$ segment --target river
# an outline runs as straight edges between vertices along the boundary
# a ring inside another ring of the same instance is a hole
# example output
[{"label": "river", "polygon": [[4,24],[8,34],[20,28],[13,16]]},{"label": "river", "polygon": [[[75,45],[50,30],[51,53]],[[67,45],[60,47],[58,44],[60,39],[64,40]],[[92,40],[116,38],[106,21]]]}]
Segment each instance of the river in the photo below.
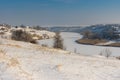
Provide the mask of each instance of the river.
[{"label": "river", "polygon": [[[83,37],[81,36],[83,35],[78,34],[80,33],[68,32],[61,32],[61,34],[60,34],[63,39],[64,46],[66,50],[77,53],[77,54],[88,55],[98,55],[102,53],[104,55],[107,53],[105,51],[106,49],[110,51],[108,52],[111,52],[111,55],[114,56],[120,56],[120,48],[118,47],[112,47],[98,46],[89,45],[79,44],[75,42],[77,40]],[[46,40],[39,40],[39,44],[45,44],[49,46],[50,47],[52,47],[54,42],[53,39],[48,39]]]}]

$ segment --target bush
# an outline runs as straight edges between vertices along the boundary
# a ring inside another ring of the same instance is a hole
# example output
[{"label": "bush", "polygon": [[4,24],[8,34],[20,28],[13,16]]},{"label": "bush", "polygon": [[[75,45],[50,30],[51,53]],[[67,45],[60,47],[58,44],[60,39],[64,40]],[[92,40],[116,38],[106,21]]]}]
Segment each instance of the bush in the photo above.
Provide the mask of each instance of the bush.
[{"label": "bush", "polygon": [[43,47],[48,47],[48,45],[44,44],[40,45]]},{"label": "bush", "polygon": [[63,45],[63,40],[61,38],[60,33],[56,33],[56,35],[54,41],[54,48],[64,49],[62,48],[64,48]]},{"label": "bush", "polygon": [[32,35],[26,32],[27,31],[19,30],[15,30],[17,31],[13,31],[12,34],[12,39],[20,41],[33,42],[35,41],[32,39]]},{"label": "bush", "polygon": [[104,55],[107,59],[108,58],[111,56],[112,52],[108,49],[107,48],[100,52],[100,55]]},{"label": "bush", "polygon": [[4,32],[0,32],[0,35],[4,35],[6,33]]},{"label": "bush", "polygon": [[120,56],[119,56],[117,57],[115,58],[119,60],[120,60]]}]

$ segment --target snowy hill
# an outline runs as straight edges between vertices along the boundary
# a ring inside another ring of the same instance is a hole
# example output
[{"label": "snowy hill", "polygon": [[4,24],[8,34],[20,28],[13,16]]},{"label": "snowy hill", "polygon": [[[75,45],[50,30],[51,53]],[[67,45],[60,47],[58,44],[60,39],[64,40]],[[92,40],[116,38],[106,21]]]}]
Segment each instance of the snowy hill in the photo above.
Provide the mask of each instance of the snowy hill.
[{"label": "snowy hill", "polygon": [[95,57],[91,57],[83,56],[71,53],[67,51],[59,50],[50,48],[42,47],[41,46],[29,43],[16,41],[10,40],[0,39],[0,80],[120,80],[120,61],[113,58],[107,59],[105,57],[97,56]]},{"label": "snowy hill", "polygon": [[58,26],[50,27],[46,27],[47,30],[55,32],[78,32],[78,33],[82,32],[86,30],[92,30],[90,31],[101,33],[103,31],[105,31],[109,29],[114,28],[115,32],[118,33],[120,32],[120,25],[118,24],[97,24],[99,25],[95,24],[97,25],[93,25],[81,26],[67,26],[69,27],[63,26]]},{"label": "snowy hill", "polygon": [[38,40],[39,39],[47,39],[45,38],[49,39],[47,38],[52,38],[56,35],[54,34],[56,33],[45,30],[38,30],[25,27],[27,28],[23,28],[20,27],[16,28],[14,27],[8,28],[4,26],[0,26],[0,37],[8,39],[11,39],[12,33],[12,32],[20,30],[24,31],[33,36],[33,40],[34,38]]},{"label": "snowy hill", "polygon": [[113,28],[118,31],[120,30],[120,24],[98,24],[94,25],[90,25],[83,28],[83,30],[90,29],[88,30],[92,30],[96,32],[101,32],[99,31],[105,30],[109,28]]},{"label": "snowy hill", "polygon": [[87,31],[89,31],[95,34],[101,38],[105,39],[109,39],[107,40],[111,39],[110,40],[116,38],[114,39],[117,40],[118,38],[119,41],[120,36],[119,39],[118,37],[120,34],[120,25],[118,24],[100,24],[98,25],[93,25],[86,27],[81,30],[81,33]]}]

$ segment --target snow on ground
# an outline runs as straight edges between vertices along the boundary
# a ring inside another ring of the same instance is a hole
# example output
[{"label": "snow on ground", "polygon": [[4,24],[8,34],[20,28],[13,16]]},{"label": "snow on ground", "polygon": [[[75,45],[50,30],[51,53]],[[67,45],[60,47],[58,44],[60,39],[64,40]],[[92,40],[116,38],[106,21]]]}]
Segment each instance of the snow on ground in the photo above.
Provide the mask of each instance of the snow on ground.
[{"label": "snow on ground", "polygon": [[[83,56],[76,54],[70,54],[70,52],[49,48],[41,47],[38,45],[33,44],[29,43],[22,42],[9,40],[4,40],[3,38],[2,42],[0,38],[1,43],[0,44],[0,80],[120,80],[120,61],[115,59],[109,59],[102,57],[93,57]],[[90,51],[89,53],[91,53]]]},{"label": "snow on ground", "polygon": [[45,45],[49,47],[53,47],[54,39],[55,38],[50,38],[52,39],[48,39],[38,40],[37,43],[41,45]]},{"label": "snow on ground", "polygon": [[109,41],[105,43],[101,43],[95,44],[99,46],[100,45],[108,45],[114,43],[116,43],[116,41]]},{"label": "snow on ground", "polygon": [[[80,33],[66,32],[61,32],[61,35],[63,39],[64,45],[66,49],[66,50],[80,54],[85,55],[98,55],[106,49],[111,51],[110,52],[113,54],[110,56],[120,56],[120,48],[118,47],[111,47],[99,46],[89,45],[79,44],[75,42],[77,40],[83,37],[81,36],[83,35],[78,34]],[[42,42],[40,39],[39,43],[43,43],[49,45],[51,45],[51,47],[54,41],[47,39],[49,40],[44,40],[46,41],[42,40]],[[111,42],[106,43],[106,44],[115,43],[113,41]]]}]

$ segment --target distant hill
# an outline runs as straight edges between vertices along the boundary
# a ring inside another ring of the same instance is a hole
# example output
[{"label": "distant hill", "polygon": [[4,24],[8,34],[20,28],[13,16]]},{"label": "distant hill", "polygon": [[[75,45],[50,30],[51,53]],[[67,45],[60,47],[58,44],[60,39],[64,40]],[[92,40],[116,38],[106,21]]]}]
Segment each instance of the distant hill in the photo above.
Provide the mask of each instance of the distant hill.
[{"label": "distant hill", "polygon": [[54,27],[46,27],[47,30],[55,32],[79,32],[77,33],[81,32],[81,30],[85,27],[79,26],[74,26],[68,27],[60,26],[56,26]]},{"label": "distant hill", "polygon": [[80,31],[82,32],[80,33],[83,33],[87,31],[91,32],[91,33],[100,38],[105,39],[112,40],[113,39],[117,40],[120,39],[120,25],[118,24],[101,24],[97,25],[93,25],[86,27]]},{"label": "distant hill", "polygon": [[61,26],[50,27],[45,28],[50,31],[57,32],[73,32],[82,33],[86,31],[89,31],[98,36],[101,38],[106,39],[120,39],[118,36],[120,35],[120,24],[97,24],[99,25],[94,25],[86,26],[82,27],[84,26],[72,26],[68,27],[64,26],[66,27],[63,26],[59,27]]},{"label": "distant hill", "polygon": [[78,33],[82,32],[86,30],[89,30],[94,32],[101,33],[103,31],[105,31],[109,29],[114,28],[115,32],[119,33],[118,32],[120,33],[120,24],[97,24],[99,25],[94,25],[86,26],[82,27],[84,26],[72,26],[68,27],[64,26],[56,26],[50,27],[46,27],[47,30],[55,32],[78,32]]},{"label": "distant hill", "polygon": [[110,29],[114,29],[114,31],[120,32],[120,24],[101,24],[97,25],[92,25],[88,26],[83,29],[82,30],[82,31],[86,30],[90,30],[94,32],[99,32],[104,31]]}]

